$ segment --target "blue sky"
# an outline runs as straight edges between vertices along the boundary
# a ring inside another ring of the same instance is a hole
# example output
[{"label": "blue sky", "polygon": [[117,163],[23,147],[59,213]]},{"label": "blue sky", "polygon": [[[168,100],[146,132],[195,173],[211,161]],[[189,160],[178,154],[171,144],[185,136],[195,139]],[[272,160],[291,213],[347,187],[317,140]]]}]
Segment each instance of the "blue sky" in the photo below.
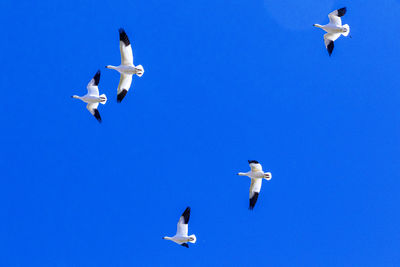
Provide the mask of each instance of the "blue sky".
[{"label": "blue sky", "polygon": [[[179,265],[207,266],[400,266],[399,158],[400,150],[399,88],[398,84],[400,35],[398,27],[399,1],[392,0],[372,1],[294,0],[278,1],[154,1],[22,1],[4,1],[0,2],[0,47],[2,100],[0,105],[1,145],[1,174],[0,266],[175,266]],[[132,87],[122,104],[116,104],[116,91],[119,79],[118,73],[104,68],[107,64],[118,65],[120,61],[118,27],[124,27],[134,47],[135,63],[144,65],[144,77],[134,77]],[[347,5],[348,11],[342,21],[350,25],[353,39],[340,37],[330,58],[323,46],[323,31],[312,27],[314,23],[326,24],[328,12]],[[250,179],[234,175],[249,169],[247,159],[257,159],[273,176],[272,180],[264,183],[254,212],[247,210]],[[86,94],[86,85],[99,68],[102,73],[99,88],[110,100],[99,109],[104,122],[100,124],[85,110],[85,104],[69,96]],[[198,242],[187,249],[160,238],[175,233],[178,218],[187,205],[193,208],[188,232],[196,234]]]}]

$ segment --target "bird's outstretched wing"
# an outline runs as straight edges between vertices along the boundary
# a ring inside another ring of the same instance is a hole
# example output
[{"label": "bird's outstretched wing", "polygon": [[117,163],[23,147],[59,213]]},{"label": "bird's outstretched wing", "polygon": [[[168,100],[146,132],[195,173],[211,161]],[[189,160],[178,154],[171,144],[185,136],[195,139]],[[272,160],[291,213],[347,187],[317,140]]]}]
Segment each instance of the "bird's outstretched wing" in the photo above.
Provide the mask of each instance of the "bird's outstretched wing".
[{"label": "bird's outstretched wing", "polygon": [[258,161],[254,160],[248,160],[249,166],[250,164],[251,171],[255,172],[258,171],[262,171],[262,167],[260,163]]},{"label": "bird's outstretched wing", "polygon": [[86,107],[91,114],[101,123],[102,121],[100,114],[97,108],[99,104],[100,103],[89,103]]},{"label": "bird's outstretched wing", "polygon": [[94,96],[98,97],[99,95],[98,85],[100,80],[100,70],[98,70],[94,76],[88,84],[87,86],[88,94],[88,95],[93,96]]},{"label": "bird's outstretched wing", "polygon": [[341,34],[339,33],[328,33],[324,34],[324,42],[327,50],[329,54],[329,57],[332,53],[334,48],[334,41],[339,38]]},{"label": "bird's outstretched wing", "polygon": [[329,13],[328,16],[330,21],[329,23],[334,25],[337,26],[341,26],[342,24],[341,17],[344,16],[347,10],[346,7],[344,7],[339,9],[332,11],[334,12]]},{"label": "bird's outstretched wing", "polygon": [[120,81],[118,86],[117,95],[117,102],[119,102],[120,103],[126,95],[130,88],[132,81],[132,75],[126,74],[121,73],[120,77]]},{"label": "bird's outstretched wing", "polygon": [[124,29],[120,28],[119,30],[120,42],[121,64],[127,66],[132,66],[133,64],[133,58],[132,47],[128,37]]},{"label": "bird's outstretched wing", "polygon": [[262,181],[262,179],[258,179],[252,178],[249,192],[249,209],[252,210],[253,210],[258,198],[259,193],[261,189]]},{"label": "bird's outstretched wing", "polygon": [[188,232],[188,224],[190,217],[190,207],[187,207],[181,216],[178,222],[177,227],[177,233],[175,233],[179,236],[187,236]]}]

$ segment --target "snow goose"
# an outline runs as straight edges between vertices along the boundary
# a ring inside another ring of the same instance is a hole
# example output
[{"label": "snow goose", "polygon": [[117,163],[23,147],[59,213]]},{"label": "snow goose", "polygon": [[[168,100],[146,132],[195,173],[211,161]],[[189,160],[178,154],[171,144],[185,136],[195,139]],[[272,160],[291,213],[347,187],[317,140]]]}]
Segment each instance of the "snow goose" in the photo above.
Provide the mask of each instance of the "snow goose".
[{"label": "snow goose", "polygon": [[131,86],[132,80],[132,76],[135,74],[141,77],[144,72],[142,65],[135,66],[133,63],[134,59],[133,58],[132,47],[128,37],[124,29],[120,28],[119,30],[120,42],[121,65],[117,66],[107,65],[106,68],[111,69],[117,70],[120,74],[120,80],[117,91],[117,102],[120,103],[126,95]]},{"label": "snow goose", "polygon": [[176,236],[170,237],[166,236],[162,239],[170,240],[174,242],[187,248],[189,248],[189,246],[187,242],[195,243],[196,241],[196,236],[193,234],[189,236],[188,235],[188,224],[190,216],[190,207],[187,207],[181,216],[178,222],[177,227],[177,231],[175,235]]},{"label": "snow goose", "polygon": [[326,31],[327,32],[324,36],[324,42],[327,50],[329,54],[330,57],[334,48],[334,41],[338,39],[341,35],[348,36],[350,32],[350,28],[348,24],[342,25],[341,17],[344,16],[347,10],[345,6],[332,12],[328,15],[329,19],[329,23],[325,25],[314,24],[313,26],[320,28]]},{"label": "snow goose", "polygon": [[72,98],[80,99],[81,100],[86,103],[88,103],[86,107],[93,116],[100,122],[102,121],[99,112],[97,108],[98,108],[99,103],[105,104],[107,100],[107,98],[105,94],[99,95],[99,91],[98,86],[100,79],[100,71],[99,69],[87,86],[88,93],[85,95],[81,97],[73,94]]},{"label": "snow goose", "polygon": [[247,176],[251,178],[251,183],[249,193],[249,210],[253,210],[258,198],[259,193],[261,189],[262,181],[262,179],[270,180],[272,178],[272,174],[269,172],[264,172],[261,165],[258,161],[254,160],[248,160],[251,169],[250,171],[245,173],[239,172],[238,175],[243,176]]}]

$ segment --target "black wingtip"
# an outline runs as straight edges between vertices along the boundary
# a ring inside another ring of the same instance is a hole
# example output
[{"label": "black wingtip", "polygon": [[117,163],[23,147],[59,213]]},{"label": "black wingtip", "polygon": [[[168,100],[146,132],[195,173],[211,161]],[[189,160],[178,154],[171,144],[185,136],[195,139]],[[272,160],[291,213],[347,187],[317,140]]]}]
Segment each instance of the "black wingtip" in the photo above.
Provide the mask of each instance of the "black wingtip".
[{"label": "black wingtip", "polygon": [[338,16],[339,17],[341,17],[345,15],[347,11],[347,9],[348,8],[344,7],[337,10]]},{"label": "black wingtip", "polygon": [[187,248],[189,248],[189,245],[187,243],[183,243],[183,244],[180,245]]},{"label": "black wingtip", "polygon": [[248,160],[248,163],[251,164],[252,163],[259,164],[259,162],[255,160]]},{"label": "black wingtip", "polygon": [[122,41],[123,42],[125,46],[129,46],[130,44],[129,38],[128,37],[124,29],[122,28],[119,29],[120,41]]},{"label": "black wingtip", "polygon": [[249,210],[253,210],[257,201],[259,194],[258,192],[255,192],[252,198],[250,198],[249,205]]},{"label": "black wingtip", "polygon": [[94,111],[94,114],[95,112],[94,116],[98,121],[100,124],[102,121],[99,111],[96,109]]},{"label": "black wingtip", "polygon": [[334,48],[334,42],[332,41],[328,44],[327,49],[329,55],[330,57],[332,53]]},{"label": "black wingtip", "polygon": [[117,96],[117,102],[120,103],[121,103],[121,102],[124,98],[126,95],[128,91],[125,89],[123,89]]},{"label": "black wingtip", "polygon": [[101,73],[99,69],[94,76],[93,78],[94,80],[94,85],[97,86],[98,86],[100,79],[100,73]]},{"label": "black wingtip", "polygon": [[184,218],[184,224],[188,224],[190,218],[190,214],[191,208],[188,206],[185,210],[182,215]]}]

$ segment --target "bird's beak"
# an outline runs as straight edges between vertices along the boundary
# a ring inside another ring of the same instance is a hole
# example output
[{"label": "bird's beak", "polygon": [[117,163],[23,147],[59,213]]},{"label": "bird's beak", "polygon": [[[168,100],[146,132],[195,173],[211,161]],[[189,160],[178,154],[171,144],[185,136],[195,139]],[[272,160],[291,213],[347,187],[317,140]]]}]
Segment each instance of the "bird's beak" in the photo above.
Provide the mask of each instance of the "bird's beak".
[{"label": "bird's beak", "polygon": [[73,96],[70,97],[73,98]]}]

